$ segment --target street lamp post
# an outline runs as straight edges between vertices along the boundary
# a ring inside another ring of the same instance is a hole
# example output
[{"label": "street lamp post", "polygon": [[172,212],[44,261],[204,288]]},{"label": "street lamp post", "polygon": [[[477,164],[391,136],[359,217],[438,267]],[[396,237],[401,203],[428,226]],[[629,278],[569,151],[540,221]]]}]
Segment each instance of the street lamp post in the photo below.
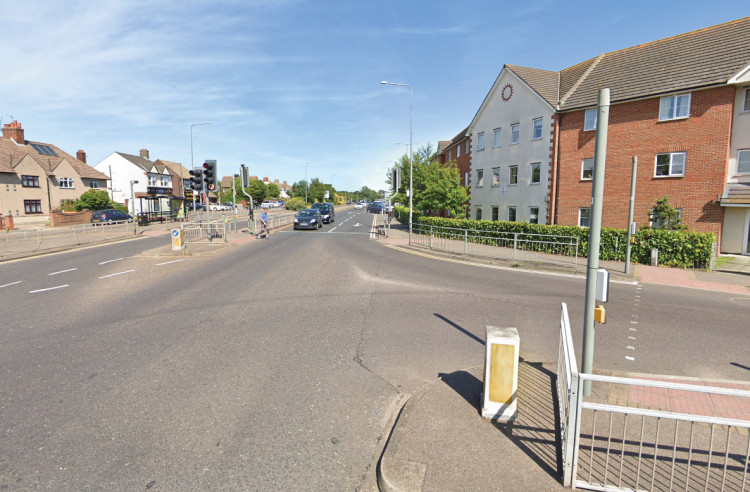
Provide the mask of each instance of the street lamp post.
[{"label": "street lamp post", "polygon": [[[190,127],[190,133],[191,155],[191,169],[194,169],[193,152],[193,126],[209,125],[212,123],[210,122],[202,122],[204,123],[191,124]],[[196,211],[195,206],[196,205],[195,200],[195,192],[193,192],[193,211],[195,212]]]},{"label": "street lamp post", "polygon": [[307,168],[309,163],[305,163],[305,207],[307,207],[308,199],[308,190],[309,186],[308,179]]},{"label": "street lamp post", "polygon": [[403,83],[393,83],[386,81],[381,81],[381,84],[386,85],[401,86],[409,88],[410,98],[410,132],[409,155],[409,167],[410,171],[409,176],[409,244],[411,244],[412,234],[412,221],[413,199],[413,181],[412,177],[413,173],[413,161],[412,157],[413,153],[413,92],[410,85]]}]

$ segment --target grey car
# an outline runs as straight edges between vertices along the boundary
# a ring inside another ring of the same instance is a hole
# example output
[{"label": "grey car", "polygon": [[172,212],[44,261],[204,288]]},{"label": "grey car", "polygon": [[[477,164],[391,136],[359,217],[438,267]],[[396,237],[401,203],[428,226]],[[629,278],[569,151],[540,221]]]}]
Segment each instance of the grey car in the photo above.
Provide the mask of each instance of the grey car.
[{"label": "grey car", "polygon": [[301,209],[294,220],[294,230],[303,229],[312,229],[316,230],[321,228],[323,224],[323,219],[318,209]]},{"label": "grey car", "polygon": [[328,202],[324,203],[313,203],[312,208],[319,210],[322,217],[323,223],[331,223],[335,221],[335,213],[333,204]]}]

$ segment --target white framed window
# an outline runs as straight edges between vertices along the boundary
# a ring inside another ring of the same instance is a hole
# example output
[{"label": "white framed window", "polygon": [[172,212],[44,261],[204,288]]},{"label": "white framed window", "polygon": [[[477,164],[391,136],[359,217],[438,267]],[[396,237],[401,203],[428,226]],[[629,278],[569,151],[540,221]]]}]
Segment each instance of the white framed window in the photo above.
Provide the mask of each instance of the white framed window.
[{"label": "white framed window", "polygon": [[499,207],[497,206],[492,206],[491,215],[492,213],[491,220],[494,221],[498,221],[499,219]]},{"label": "white framed window", "polygon": [[582,158],[581,175],[581,180],[592,180],[593,178],[594,162],[594,158]]},{"label": "white framed window", "polygon": [[517,144],[520,140],[520,125],[521,124],[517,123],[511,125],[511,144]]},{"label": "white framed window", "polygon": [[533,125],[532,126],[532,140],[542,139],[542,134],[543,118],[539,117],[532,120]]},{"label": "white framed window", "polygon": [[590,207],[583,207],[579,209],[579,213],[578,226],[587,228],[590,227],[591,209]]},{"label": "white framed window", "polygon": [[532,163],[531,166],[531,174],[530,183],[533,184],[537,184],[541,183],[541,163]]},{"label": "white framed window", "polygon": [[456,155],[458,159],[461,155],[461,146],[459,143],[456,148],[457,153],[456,154]]},{"label": "white framed window", "polygon": [[465,142],[465,154],[468,154],[470,152],[469,145],[469,141],[468,138]]},{"label": "white framed window", "polygon": [[685,94],[662,97],[660,102],[659,121],[688,118],[690,113],[691,94]]},{"label": "white framed window", "polygon": [[509,184],[512,185],[517,185],[518,181],[518,166],[516,165],[511,165],[509,169]]},{"label": "white framed window", "polygon": [[584,131],[591,131],[596,129],[597,120],[598,114],[597,109],[589,109],[585,111]]},{"label": "white framed window", "polygon": [[478,220],[482,220],[482,207],[477,206],[475,214],[475,219]]},{"label": "white framed window", "polygon": [[497,167],[492,169],[492,186],[495,187],[500,185],[500,169],[501,168]]},{"label": "white framed window", "polygon": [[469,184],[469,174],[470,173],[466,172],[464,174],[464,181],[463,186],[468,186]]},{"label": "white framed window", "polygon": [[73,189],[74,181],[72,178],[62,177],[60,178],[59,179],[59,184],[60,188],[65,189]]},{"label": "white framed window", "polygon": [[452,159],[452,149],[449,149],[448,157],[448,161],[451,161]]},{"label": "white framed window", "polygon": [[484,132],[482,132],[477,134],[477,143],[476,147],[478,151],[484,150]]},{"label": "white framed window", "polygon": [[91,180],[90,184],[90,188],[93,189],[98,189],[99,187],[99,181],[97,180]]},{"label": "white framed window", "polygon": [[508,209],[508,221],[513,222],[517,221],[516,220],[516,207],[514,206],[509,206]]},{"label": "white framed window", "polygon": [[737,173],[742,174],[750,173],[750,149],[746,149],[742,150],[739,150],[738,154],[737,163]]},{"label": "white framed window", "polygon": [[493,148],[496,148],[501,147],[502,139],[502,128],[498,128],[493,130]]},{"label": "white framed window", "polygon": [[160,186],[162,187],[166,187],[170,186],[169,181],[169,177],[165,176],[161,176],[160,181]]},{"label": "white framed window", "polygon": [[748,89],[745,89],[744,100],[743,111],[746,112],[750,112],[750,88],[746,88]]},{"label": "white framed window", "polygon": [[538,224],[539,207],[530,207],[529,216],[529,223],[532,224]]},{"label": "white framed window", "polygon": [[483,169],[478,169],[477,172],[477,180],[476,187],[483,187]]},{"label": "white framed window", "polygon": [[676,152],[674,153],[656,154],[655,177],[684,176],[686,152]]},{"label": "white framed window", "polygon": [[148,186],[157,186],[157,176],[150,174],[148,176]]}]

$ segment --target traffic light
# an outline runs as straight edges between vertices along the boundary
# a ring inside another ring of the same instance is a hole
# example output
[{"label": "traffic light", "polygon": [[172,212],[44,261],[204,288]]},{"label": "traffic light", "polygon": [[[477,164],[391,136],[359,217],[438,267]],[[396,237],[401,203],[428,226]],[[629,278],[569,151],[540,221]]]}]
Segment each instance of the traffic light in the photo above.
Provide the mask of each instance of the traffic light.
[{"label": "traffic light", "polygon": [[241,174],[240,172],[241,182],[243,187],[249,187],[249,168],[247,167],[243,164],[241,164]]},{"label": "traffic light", "polygon": [[218,183],[216,169],[216,160],[206,160],[203,165],[203,180],[205,184],[205,189],[208,191],[217,191],[218,187]]},{"label": "traffic light", "polygon": [[399,188],[400,188],[400,168],[396,167],[394,167],[391,171],[391,180],[392,188],[394,193],[397,193]]},{"label": "traffic light", "polygon": [[191,176],[189,181],[192,189],[196,192],[200,193],[203,189],[203,170],[200,168],[194,168],[188,172]]}]

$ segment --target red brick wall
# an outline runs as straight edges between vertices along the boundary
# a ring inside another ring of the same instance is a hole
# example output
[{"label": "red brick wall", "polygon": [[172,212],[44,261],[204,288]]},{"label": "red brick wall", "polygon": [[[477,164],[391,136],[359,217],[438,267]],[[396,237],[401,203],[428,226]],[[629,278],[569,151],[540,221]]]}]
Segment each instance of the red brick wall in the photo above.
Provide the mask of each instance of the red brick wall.
[{"label": "red brick wall", "polygon": [[[732,110],[735,92],[731,86],[692,92],[690,119],[658,122],[660,98],[655,98],[610,106],[602,223],[603,227],[626,228],[628,213],[632,164],[632,156],[638,157],[634,219],[639,225],[648,224],[650,211],[656,199],[668,196],[671,206],[682,209],[683,223],[691,229],[703,232],[714,232],[720,237],[723,210],[716,200],[725,186],[732,119]],[[595,131],[582,131],[585,111],[562,114],[559,146],[560,160],[557,194],[557,223],[561,225],[577,225],[579,207],[590,207],[592,181],[580,181],[582,158],[594,158]],[[656,153],[686,152],[684,177],[654,177]]]}]

